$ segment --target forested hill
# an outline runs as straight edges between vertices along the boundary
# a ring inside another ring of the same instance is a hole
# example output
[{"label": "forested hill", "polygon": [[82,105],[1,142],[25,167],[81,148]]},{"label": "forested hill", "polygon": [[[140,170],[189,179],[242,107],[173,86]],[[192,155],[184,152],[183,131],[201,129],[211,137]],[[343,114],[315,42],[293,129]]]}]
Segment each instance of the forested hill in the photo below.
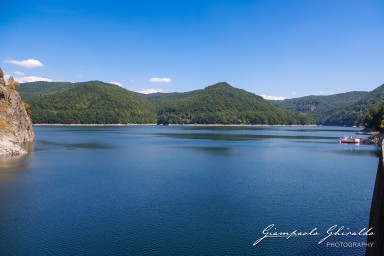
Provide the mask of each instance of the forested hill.
[{"label": "forested hill", "polygon": [[81,83],[38,83],[24,84],[19,88],[20,93],[30,106],[32,114],[32,119],[33,123],[49,123],[78,124],[106,124],[129,123],[154,123],[157,121],[154,104],[147,99],[142,94],[132,92],[113,84],[104,83],[99,81],[92,81]]},{"label": "forested hill", "polygon": [[325,124],[331,115],[332,115],[337,111],[342,110],[346,108],[352,104],[357,102],[368,94],[368,92],[358,91],[351,92],[343,93],[333,95],[325,96],[307,96],[298,98],[288,99],[281,101],[271,101],[275,104],[293,112],[306,115],[311,118],[315,120],[317,124]]},{"label": "forested hill", "polygon": [[28,100],[37,97],[52,94],[69,89],[77,85],[77,83],[61,82],[52,82],[38,81],[40,82],[36,82],[24,83],[19,86],[18,91],[20,95],[24,100]]},{"label": "forested hill", "polygon": [[292,124],[313,124],[310,119],[302,115],[298,115],[277,106],[261,97],[243,90],[235,88],[226,83],[219,83],[200,90],[182,93],[169,93],[146,95],[129,91],[116,85],[95,81],[81,83],[59,83],[39,82],[22,84],[19,89],[20,94],[30,105],[32,113],[33,123],[96,124],[135,123],[182,124],[269,124],[273,125]]},{"label": "forested hill", "polygon": [[334,113],[331,114],[326,121],[325,124],[332,125],[345,125],[349,126],[362,124],[366,115],[370,110],[379,104],[384,102],[384,84],[377,88],[367,94],[363,97],[357,101],[342,109],[335,109]]},{"label": "forested hill", "polygon": [[382,133],[383,133],[384,125],[384,102],[382,103],[381,103],[376,106],[369,111],[365,118],[365,127],[370,130],[376,130],[381,132]]},{"label": "forested hill", "polygon": [[384,85],[382,85],[372,91],[368,92],[357,91],[326,96],[309,96],[281,101],[273,101],[275,104],[294,112],[306,115],[316,121],[316,124],[347,126],[360,125],[364,123],[364,119],[369,110],[381,103],[384,103]]},{"label": "forested hill", "polygon": [[146,96],[157,104],[158,124],[272,124],[276,125],[285,124],[312,124],[311,120],[301,115],[296,115],[291,112],[276,106],[263,98],[247,91],[235,88],[226,83],[218,83],[204,89],[185,93],[161,94]]}]

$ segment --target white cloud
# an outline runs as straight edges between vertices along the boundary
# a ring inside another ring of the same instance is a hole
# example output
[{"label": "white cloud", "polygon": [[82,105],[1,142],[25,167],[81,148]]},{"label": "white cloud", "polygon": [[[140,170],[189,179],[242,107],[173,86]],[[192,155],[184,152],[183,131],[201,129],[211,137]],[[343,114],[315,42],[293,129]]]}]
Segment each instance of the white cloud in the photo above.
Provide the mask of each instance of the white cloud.
[{"label": "white cloud", "polygon": [[14,73],[19,76],[23,76],[25,74],[23,72],[19,71],[15,71]]},{"label": "white cloud", "polygon": [[52,79],[36,76],[28,76],[24,77],[19,77],[14,79],[20,83],[34,82],[39,81],[43,81],[50,82],[54,81]]},{"label": "white cloud", "polygon": [[28,59],[26,60],[20,60],[22,61],[14,60],[6,60],[3,62],[7,63],[14,64],[21,67],[28,68],[32,68],[41,67],[44,65],[38,60],[32,59]]},{"label": "white cloud", "polygon": [[120,87],[124,87],[121,83],[117,82],[109,82],[110,84],[114,84],[120,86]]},{"label": "white cloud", "polygon": [[138,91],[139,93],[146,94],[158,93],[161,92],[161,93],[165,91],[163,89],[153,88],[146,88],[148,89],[144,89],[140,91]]},{"label": "white cloud", "polygon": [[158,83],[171,83],[171,78],[158,78],[154,77],[156,78],[151,78],[150,77],[149,82]]},{"label": "white cloud", "polygon": [[285,100],[286,98],[287,97],[278,96],[274,96],[260,95],[262,97],[267,100]]}]

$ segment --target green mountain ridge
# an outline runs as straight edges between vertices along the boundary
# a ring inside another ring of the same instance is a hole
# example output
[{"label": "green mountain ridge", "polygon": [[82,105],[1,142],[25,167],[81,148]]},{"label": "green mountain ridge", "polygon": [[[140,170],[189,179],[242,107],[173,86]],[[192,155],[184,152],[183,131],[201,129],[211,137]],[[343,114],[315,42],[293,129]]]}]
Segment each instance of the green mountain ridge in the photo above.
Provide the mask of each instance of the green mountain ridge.
[{"label": "green mountain ridge", "polygon": [[333,113],[329,116],[325,123],[325,124],[330,125],[344,125],[348,126],[357,125],[363,124],[366,114],[373,108],[379,104],[384,102],[384,84],[383,84],[372,91],[368,93],[363,97],[357,101],[342,109],[338,109]]},{"label": "green mountain ridge", "polygon": [[20,86],[18,90],[22,98],[31,106],[33,123],[93,123],[97,124],[134,123],[181,124],[306,124],[311,124],[353,126],[362,124],[367,113],[371,109],[384,101],[384,84],[370,92],[355,91],[325,96],[308,96],[280,101],[268,101],[259,96],[241,89],[236,88],[224,82],[214,84],[203,89],[180,93],[156,93],[146,95],[130,91],[116,85],[95,81],[80,83],[56,82],[43,82],[25,83]]},{"label": "green mountain ridge", "polygon": [[366,96],[369,92],[357,91],[353,91],[351,92],[341,93],[337,94],[324,96],[325,95],[316,96],[312,95],[298,98],[287,99],[282,101],[271,101],[275,104],[293,112],[296,113],[305,115],[315,120],[317,124],[326,124],[329,117],[339,110],[342,110],[355,103]]},{"label": "green mountain ridge", "polygon": [[179,123],[184,124],[271,124],[312,124],[310,119],[300,115],[296,115],[279,107],[278,107],[259,96],[241,89],[235,88],[224,82],[213,85],[209,86],[204,89],[185,93],[165,95],[148,96],[151,97],[157,97],[157,104],[158,124],[175,124]]},{"label": "green mountain ridge", "polygon": [[[129,91],[116,85],[105,83],[98,81],[88,81],[90,82],[61,84],[58,88],[55,84],[38,82],[38,83],[23,84],[18,88],[21,95],[30,106],[32,113],[32,119],[33,123],[46,123],[50,124],[54,123],[73,124],[106,124],[129,123],[156,123],[155,106],[141,94]],[[28,88],[32,84],[35,88]],[[55,89],[49,88],[50,86],[55,87]]]},{"label": "green mountain ridge", "polygon": [[23,83],[18,90],[18,91],[20,95],[24,100],[28,100],[37,97],[56,93],[62,91],[64,91],[73,87],[77,84],[73,83],[65,82],[50,82],[41,81],[37,82]]},{"label": "green mountain ridge", "polygon": [[119,86],[98,81],[92,81],[81,83],[54,83],[44,82],[24,83],[19,88],[19,92],[26,102],[30,105],[32,113],[32,119],[34,123],[92,124],[143,123],[174,124],[306,124],[313,124],[310,119],[301,115],[297,115],[275,105],[259,96],[241,89],[237,89],[226,83],[218,83],[200,90],[182,93],[170,93],[146,95],[129,91]]},{"label": "green mountain ridge", "polygon": [[350,126],[358,126],[364,124],[365,117],[371,109],[379,104],[384,102],[384,85],[382,85],[369,92],[360,91],[356,91],[332,95],[326,96],[307,96],[299,98],[289,99],[282,101],[273,101],[273,103],[293,112],[299,114],[303,114],[315,120],[316,124],[327,125]]}]

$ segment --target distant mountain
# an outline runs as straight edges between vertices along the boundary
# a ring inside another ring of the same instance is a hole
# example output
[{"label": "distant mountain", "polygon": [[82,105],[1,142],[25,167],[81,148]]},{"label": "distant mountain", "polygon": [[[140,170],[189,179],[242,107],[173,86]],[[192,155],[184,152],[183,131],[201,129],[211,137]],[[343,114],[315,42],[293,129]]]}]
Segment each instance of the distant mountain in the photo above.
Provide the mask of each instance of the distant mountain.
[{"label": "distant mountain", "polygon": [[77,83],[61,82],[50,82],[38,81],[40,82],[35,82],[25,83],[21,84],[19,88],[17,90],[22,98],[25,100],[28,100],[35,97],[47,95],[52,94],[69,89],[77,85],[75,84]]},{"label": "distant mountain", "polygon": [[226,83],[217,83],[217,84],[209,86],[204,89],[185,93],[158,94],[147,96],[157,105],[158,124],[268,124],[272,125],[289,124],[310,124],[312,120],[301,115],[294,114],[273,104],[259,96],[241,89],[235,88]]},{"label": "distant mountain", "polygon": [[268,101],[259,96],[241,89],[237,89],[226,83],[219,83],[209,86],[204,89],[181,93],[158,93],[146,95],[129,91],[116,85],[95,81],[82,83],[54,82],[44,82],[24,83],[18,89],[21,96],[30,105],[32,112],[33,123],[93,123],[97,124],[132,123],[184,124],[312,124],[314,119],[316,124],[349,126],[362,124],[367,113],[371,109],[384,101],[384,84],[370,92],[356,91],[326,96],[309,96],[281,101]]},{"label": "distant mountain", "polygon": [[368,92],[358,91],[354,91],[352,92],[342,93],[333,95],[325,96],[307,96],[298,98],[288,99],[281,101],[272,101],[273,103],[286,109],[294,112],[299,114],[303,114],[315,120],[317,124],[326,124],[328,119],[332,115],[336,112],[344,109],[353,104],[357,102],[363,98],[368,95]]},{"label": "distant mountain", "polygon": [[30,106],[32,114],[32,119],[34,123],[52,123],[75,124],[102,124],[133,123],[156,123],[155,106],[141,94],[129,91],[116,85],[105,83],[98,81],[91,81],[82,83],[49,83],[43,82],[26,84],[20,85],[20,93],[24,99]]},{"label": "distant mountain", "polygon": [[384,103],[384,85],[382,85],[370,92],[357,91],[325,96],[309,96],[281,101],[272,101],[277,105],[294,112],[294,113],[303,114],[315,120],[316,124],[346,126],[360,125],[364,123],[364,119],[369,110],[381,103]]},{"label": "distant mountain", "polygon": [[163,103],[167,101],[177,100],[182,99],[195,94],[202,90],[197,90],[193,91],[180,93],[179,92],[165,93],[158,93],[146,94],[145,97],[155,104],[158,108],[160,105],[160,103]]},{"label": "distant mountain", "polygon": [[160,93],[145,95],[129,91],[116,85],[95,81],[81,83],[67,83],[63,82],[57,83],[43,82],[27,83],[20,86],[19,91],[23,98],[30,105],[32,113],[32,119],[34,123],[95,124],[138,123],[179,124],[268,124],[273,125],[288,124],[313,124],[312,120],[302,115],[298,115],[277,106],[261,97],[247,91],[235,88],[226,83],[219,83],[200,90],[182,93]]},{"label": "distant mountain", "polygon": [[377,88],[372,91],[368,93],[363,97],[357,101],[344,108],[335,109],[335,111],[329,116],[325,122],[325,124],[332,125],[345,125],[350,126],[355,125],[359,125],[363,123],[366,115],[370,110],[379,104],[384,102],[384,84]]}]

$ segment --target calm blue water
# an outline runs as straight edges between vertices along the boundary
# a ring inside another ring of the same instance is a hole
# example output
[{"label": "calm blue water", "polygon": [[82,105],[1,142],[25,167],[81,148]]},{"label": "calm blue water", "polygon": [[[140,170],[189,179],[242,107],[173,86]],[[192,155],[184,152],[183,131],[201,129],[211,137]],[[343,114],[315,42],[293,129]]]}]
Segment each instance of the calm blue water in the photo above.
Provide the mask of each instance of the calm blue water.
[{"label": "calm blue water", "polygon": [[[376,147],[364,145],[344,145],[337,142],[338,138],[347,135],[353,135],[356,129],[332,127],[74,127],[35,127],[36,139],[33,152],[27,157],[0,160],[0,255],[364,255],[365,248],[331,248],[318,242],[332,225],[344,226],[356,231],[368,227],[369,210],[378,160]],[[285,232],[296,230],[309,232],[316,227],[321,234],[316,237],[270,238],[253,247],[254,242],[262,236],[262,230],[270,224],[275,224],[278,231]],[[367,237],[332,237],[329,242],[348,241],[365,242]]]}]

